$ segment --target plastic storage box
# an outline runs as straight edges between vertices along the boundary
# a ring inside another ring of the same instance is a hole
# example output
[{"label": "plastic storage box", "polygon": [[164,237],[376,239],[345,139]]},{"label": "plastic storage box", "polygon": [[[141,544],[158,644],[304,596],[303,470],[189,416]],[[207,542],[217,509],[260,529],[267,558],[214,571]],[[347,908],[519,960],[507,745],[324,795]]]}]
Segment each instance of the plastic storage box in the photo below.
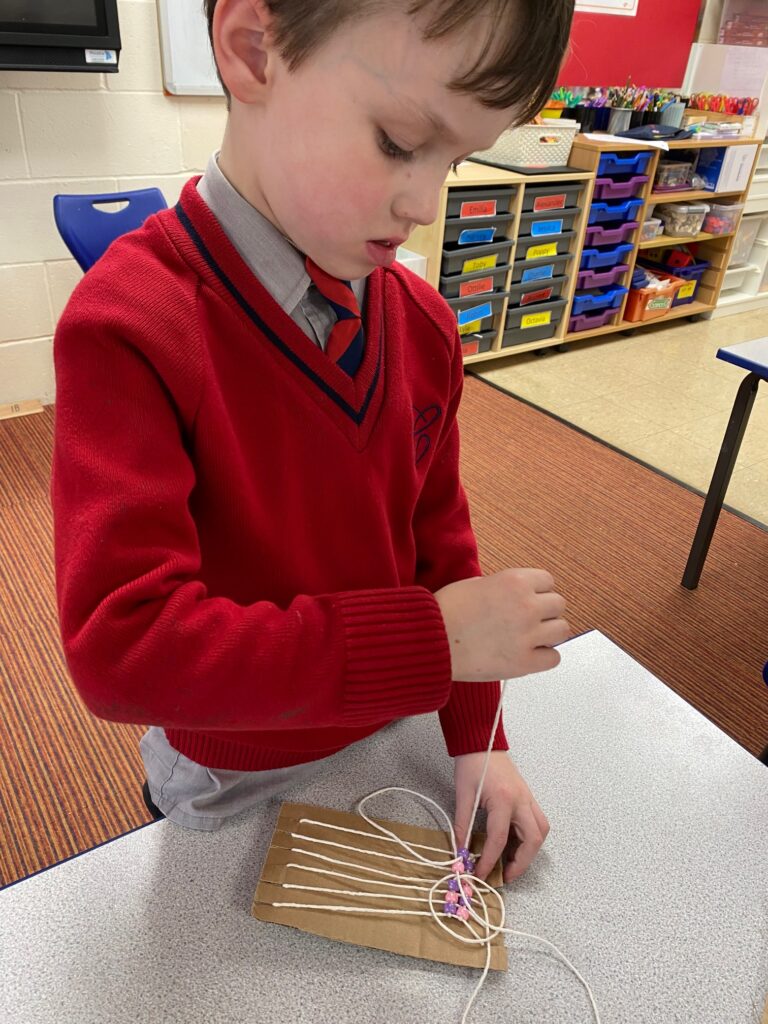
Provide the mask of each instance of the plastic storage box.
[{"label": "plastic storage box", "polygon": [[591,313],[609,309],[614,310],[620,307],[629,289],[623,286],[614,285],[609,287],[583,292],[574,296],[572,308],[572,316],[579,316],[586,313]]},{"label": "plastic storage box", "polygon": [[655,273],[659,272],[682,280],[685,284],[679,290],[671,305],[676,306],[692,303],[695,299],[699,284],[704,274],[711,265],[709,261],[701,261],[685,267],[677,267],[665,262],[649,259],[644,257],[640,263]]},{"label": "plastic storage box", "polygon": [[521,215],[518,233],[519,237],[533,237],[537,238],[561,234],[565,231],[571,231],[580,212],[579,208],[571,208],[558,211],[528,212]]},{"label": "plastic storage box", "polygon": [[678,189],[690,189],[693,170],[693,164],[689,162],[662,161],[659,165],[653,191],[660,191]]},{"label": "plastic storage box", "polygon": [[518,307],[508,310],[505,329],[502,339],[502,347],[508,347],[546,339],[553,337],[564,314],[567,302],[564,298],[552,302],[531,307]]},{"label": "plastic storage box", "polygon": [[680,279],[659,273],[657,276],[669,279],[667,284],[663,289],[642,288],[630,290],[624,313],[624,319],[630,322],[643,322],[662,317],[670,310],[679,290],[685,282]]},{"label": "plastic storage box", "polygon": [[640,239],[641,242],[650,241],[662,234],[664,226],[662,219],[653,217],[645,221],[641,226]]},{"label": "plastic storage box", "polygon": [[440,293],[447,298],[468,297],[503,290],[508,266],[503,266],[497,269],[481,270],[465,274],[441,277],[440,284]]},{"label": "plastic storage box", "polygon": [[484,331],[465,335],[462,339],[462,353],[464,357],[480,353],[489,351],[497,334],[497,330],[492,329]]},{"label": "plastic storage box", "polygon": [[713,203],[704,219],[703,230],[714,235],[724,235],[736,232],[745,204],[729,204],[731,205]]},{"label": "plastic storage box", "polygon": [[596,178],[593,198],[597,201],[612,201],[631,198],[635,197],[648,179],[648,175],[634,175],[623,181],[615,181],[610,178]]},{"label": "plastic storage box", "polygon": [[596,248],[584,249],[582,253],[580,269],[585,270],[607,269],[623,263],[634,249],[634,245],[630,243],[625,243],[613,247],[600,249]]},{"label": "plastic storage box", "polygon": [[576,231],[566,231],[559,235],[541,238],[533,237],[519,237],[517,242],[516,259],[533,260],[538,260],[548,257],[566,254],[576,236]]},{"label": "plastic storage box", "polygon": [[645,152],[619,154],[615,153],[603,153],[600,159],[597,173],[598,177],[625,175],[628,176],[644,174],[652,157],[652,152],[644,151]]},{"label": "plastic storage box", "polygon": [[524,306],[559,299],[567,286],[567,276],[560,276],[546,280],[516,284],[511,286],[509,293],[510,297],[510,306]]},{"label": "plastic storage box", "polygon": [[694,236],[701,232],[704,221],[710,207],[704,203],[680,203],[678,204],[661,204],[656,207],[656,214],[664,222],[664,234],[676,237],[685,237]]},{"label": "plastic storage box", "polygon": [[563,255],[532,260],[517,260],[513,266],[511,280],[512,284],[540,282],[566,274],[573,257],[570,252]]},{"label": "plastic storage box", "polygon": [[589,214],[588,223],[592,225],[602,223],[631,221],[636,217],[643,204],[643,199],[630,199],[622,202],[614,203],[597,202],[592,204]]},{"label": "plastic storage box", "polygon": [[563,210],[578,206],[580,194],[583,186],[577,183],[548,186],[542,186],[526,185],[523,200],[523,212],[532,212],[536,213]]},{"label": "plastic storage box", "polygon": [[585,246],[590,247],[605,245],[616,245],[628,240],[638,227],[638,221],[629,221],[617,227],[598,225],[587,228],[585,235]]},{"label": "plastic storage box", "polygon": [[525,125],[503,132],[491,149],[475,152],[472,156],[484,162],[508,166],[567,166],[574,139],[581,129],[580,122],[562,118],[548,125]]},{"label": "plastic storage box", "polygon": [[472,219],[478,217],[493,217],[510,212],[510,205],[516,194],[516,188],[496,188],[464,189],[449,189],[446,213],[446,218]]},{"label": "plastic storage box", "polygon": [[513,243],[507,241],[489,245],[485,245],[470,247],[462,247],[455,243],[444,246],[441,263],[441,275],[465,274],[480,270],[494,269],[508,264]]},{"label": "plastic storage box", "polygon": [[754,217],[747,216],[742,218],[738,229],[731,256],[730,265],[734,266],[748,263],[759,232],[765,221],[765,216],[758,215]]},{"label": "plastic storage box", "polygon": [[569,324],[569,333],[580,333],[589,330],[593,330],[607,325],[617,314],[617,310],[613,309],[609,309],[597,313],[589,314],[583,314],[579,316],[571,317]]},{"label": "plastic storage box", "polygon": [[504,292],[468,298],[457,298],[447,300],[456,315],[460,335],[484,331],[490,328],[493,317],[501,312],[508,293]]},{"label": "plastic storage box", "polygon": [[628,264],[620,264],[606,271],[582,270],[577,277],[577,287],[579,290],[602,287],[606,287],[617,283],[629,269]]},{"label": "plastic storage box", "polygon": [[493,217],[479,217],[467,219],[450,219],[445,221],[444,238],[444,245],[454,242],[461,246],[487,244],[512,237],[514,233],[514,215],[506,214]]}]

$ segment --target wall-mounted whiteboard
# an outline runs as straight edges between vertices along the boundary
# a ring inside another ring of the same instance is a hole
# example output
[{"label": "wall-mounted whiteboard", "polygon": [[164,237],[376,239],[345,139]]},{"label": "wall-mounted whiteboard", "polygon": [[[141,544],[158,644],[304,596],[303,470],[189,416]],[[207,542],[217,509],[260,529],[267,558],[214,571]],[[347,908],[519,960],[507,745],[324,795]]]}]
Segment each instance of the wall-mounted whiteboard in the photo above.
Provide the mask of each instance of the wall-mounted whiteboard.
[{"label": "wall-mounted whiteboard", "polygon": [[158,0],[158,8],[163,66],[164,84],[168,92],[178,95],[224,95],[217,77],[208,36],[207,22],[203,9],[203,0]]}]

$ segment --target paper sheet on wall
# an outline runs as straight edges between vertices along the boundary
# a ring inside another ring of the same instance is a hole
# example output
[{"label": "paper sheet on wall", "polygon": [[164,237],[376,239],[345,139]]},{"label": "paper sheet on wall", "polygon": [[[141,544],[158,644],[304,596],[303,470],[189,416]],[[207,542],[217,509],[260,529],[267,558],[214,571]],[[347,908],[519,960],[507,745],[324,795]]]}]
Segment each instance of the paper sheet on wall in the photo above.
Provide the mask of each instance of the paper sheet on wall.
[{"label": "paper sheet on wall", "polygon": [[728,47],[721,74],[721,92],[734,97],[760,97],[768,71],[768,47]]},{"label": "paper sheet on wall", "polygon": [[[390,858],[409,854],[385,838],[349,836],[323,824],[349,829],[373,831],[361,816],[310,805],[283,803],[254,898],[252,915],[262,921],[277,923],[336,940],[444,963],[481,968],[485,965],[485,946],[471,946],[454,939],[429,917],[326,911],[323,906],[343,905],[401,910],[405,903],[386,898],[365,899],[347,893],[360,888],[360,884],[324,873],[328,869],[358,876],[373,864],[400,875],[421,878],[429,885],[450,871],[446,869],[399,862]],[[437,848],[452,856],[444,832],[375,819],[406,841]],[[507,967],[507,952],[501,935],[491,941],[491,969],[504,971]],[[492,925],[500,923],[498,901],[489,894],[485,896]],[[285,883],[344,891],[344,895],[285,888]],[[497,865],[487,881],[496,888],[502,884],[501,867]],[[347,861],[354,867],[345,869],[322,859],[322,854]],[[273,906],[286,902],[318,905],[318,910]],[[361,850],[340,850],[330,843],[361,844]],[[477,833],[472,842],[473,852],[481,850],[485,837]],[[466,927],[453,919],[451,927],[467,935]],[[371,892],[382,892],[381,887],[370,885]],[[439,852],[426,854],[440,860]],[[308,818],[322,824],[308,824]],[[310,842],[298,836],[311,836]]]}]

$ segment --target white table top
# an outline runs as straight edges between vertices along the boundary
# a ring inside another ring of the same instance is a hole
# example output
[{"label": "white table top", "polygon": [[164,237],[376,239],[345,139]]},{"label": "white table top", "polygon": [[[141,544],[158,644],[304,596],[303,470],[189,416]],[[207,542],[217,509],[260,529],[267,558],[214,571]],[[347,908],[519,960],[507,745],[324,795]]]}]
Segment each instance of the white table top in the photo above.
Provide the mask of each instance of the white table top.
[{"label": "white table top", "polygon": [[[508,690],[505,722],[515,759],[549,818],[553,831],[527,875],[505,890],[510,926],[548,938],[567,954],[591,986],[605,1024],[756,1024],[766,993],[768,954],[768,770],[599,633],[591,632],[564,645],[562,665],[550,674],[518,680]],[[279,806],[272,802],[214,834],[187,832],[165,821],[153,824],[0,891],[0,1020],[15,1024],[306,1024],[396,1024],[459,1020],[476,975],[471,971],[341,944],[252,919],[249,909]],[[351,810],[358,797],[387,784],[414,787],[451,808],[451,772],[434,715],[404,721],[340,755],[312,782],[288,793],[286,798]],[[478,1024],[588,1024],[593,1019],[584,989],[557,957],[530,940],[508,937],[510,971],[490,977],[470,1019]],[[375,813],[421,824],[432,823],[400,799],[375,808]]]}]

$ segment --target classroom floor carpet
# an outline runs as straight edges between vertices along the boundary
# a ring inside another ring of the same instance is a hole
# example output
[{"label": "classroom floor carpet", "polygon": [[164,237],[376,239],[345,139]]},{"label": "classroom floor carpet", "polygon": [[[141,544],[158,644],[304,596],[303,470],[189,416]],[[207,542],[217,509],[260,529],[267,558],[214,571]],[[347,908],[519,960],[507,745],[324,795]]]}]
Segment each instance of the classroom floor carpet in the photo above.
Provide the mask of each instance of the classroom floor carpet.
[{"label": "classroom floor carpet", "polygon": [[[678,583],[702,502],[695,494],[481,381],[468,376],[461,413],[464,476],[486,573],[510,566],[543,566],[552,571],[567,601],[573,634],[597,627],[754,754],[768,743],[768,692],[760,677],[768,653],[768,605],[763,598],[768,566],[768,533],[728,512],[722,516],[698,592],[684,591]],[[72,686],[60,651],[54,597],[48,491],[53,412],[47,408],[43,414],[0,422],[0,885],[7,884],[148,821],[140,794],[142,771],[137,745],[142,728],[96,721],[82,706]]]}]

